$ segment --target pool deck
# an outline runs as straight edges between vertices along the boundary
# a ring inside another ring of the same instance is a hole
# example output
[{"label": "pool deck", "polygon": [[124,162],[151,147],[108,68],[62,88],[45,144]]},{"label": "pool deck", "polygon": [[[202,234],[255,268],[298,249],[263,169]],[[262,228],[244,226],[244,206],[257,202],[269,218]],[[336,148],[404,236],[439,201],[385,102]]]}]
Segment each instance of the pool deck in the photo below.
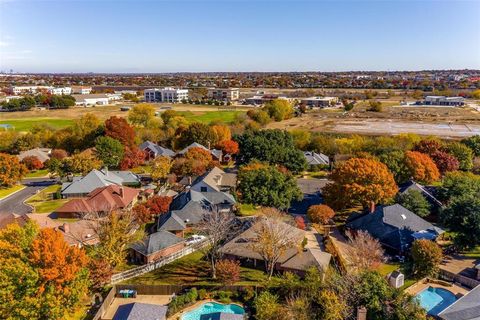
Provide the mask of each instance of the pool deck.
[{"label": "pool deck", "polygon": [[451,292],[457,296],[458,294],[465,295],[469,290],[460,286],[453,284],[451,286],[447,286],[431,282],[426,281],[426,279],[423,279],[411,286],[406,289],[405,292],[411,294],[411,295],[415,295],[427,288],[430,287],[438,288],[442,288],[447,290]]},{"label": "pool deck", "polygon": [[137,295],[137,298],[121,298],[115,297],[105,313],[101,318],[107,320],[113,318],[119,306],[131,303],[139,302],[144,303],[160,305],[167,305],[171,299],[171,295]]}]

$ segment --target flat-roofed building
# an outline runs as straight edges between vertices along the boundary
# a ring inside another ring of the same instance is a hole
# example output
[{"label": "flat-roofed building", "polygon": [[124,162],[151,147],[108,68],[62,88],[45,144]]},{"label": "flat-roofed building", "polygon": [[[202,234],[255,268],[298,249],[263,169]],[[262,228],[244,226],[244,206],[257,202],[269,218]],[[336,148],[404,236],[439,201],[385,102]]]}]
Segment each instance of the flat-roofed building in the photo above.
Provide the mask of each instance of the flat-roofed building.
[{"label": "flat-roofed building", "polygon": [[257,93],[257,94],[251,97],[245,99],[246,104],[257,105],[261,105],[265,104],[265,103],[276,99],[280,99],[291,100],[285,96],[280,96],[282,95],[275,94]]},{"label": "flat-roofed building", "polygon": [[207,94],[208,98],[223,101],[235,101],[239,99],[239,89],[237,88],[209,88]]},{"label": "flat-roofed building", "polygon": [[47,91],[53,88],[54,87],[48,86],[12,86],[10,89],[11,92],[16,95],[21,94],[33,94],[43,90]]},{"label": "flat-roofed building", "polygon": [[461,106],[465,104],[464,100],[466,100],[462,97],[455,97],[435,96],[426,96],[423,102],[423,104],[428,105],[451,106]]},{"label": "flat-roofed building", "polygon": [[145,102],[162,102],[175,103],[179,103],[183,100],[188,100],[188,89],[179,89],[171,87],[166,87],[164,88],[159,88],[145,89],[144,92]]},{"label": "flat-roofed building", "polygon": [[304,98],[300,100],[302,104],[314,108],[312,107],[324,108],[326,107],[333,106],[338,103],[338,97],[307,97],[309,98]]},{"label": "flat-roofed building", "polygon": [[91,87],[81,86],[75,86],[73,87],[72,88],[72,92],[75,94],[83,94],[81,95],[90,94],[92,92],[92,88]]},{"label": "flat-roofed building", "polygon": [[72,94],[72,88],[70,87],[52,87],[47,90],[48,92],[49,93],[53,95],[68,95]]},{"label": "flat-roofed building", "polygon": [[103,94],[87,94],[79,95],[81,94],[77,94],[72,96],[76,99],[75,105],[77,106],[81,106],[86,107],[98,105],[108,105],[110,101],[109,97],[107,95]]}]

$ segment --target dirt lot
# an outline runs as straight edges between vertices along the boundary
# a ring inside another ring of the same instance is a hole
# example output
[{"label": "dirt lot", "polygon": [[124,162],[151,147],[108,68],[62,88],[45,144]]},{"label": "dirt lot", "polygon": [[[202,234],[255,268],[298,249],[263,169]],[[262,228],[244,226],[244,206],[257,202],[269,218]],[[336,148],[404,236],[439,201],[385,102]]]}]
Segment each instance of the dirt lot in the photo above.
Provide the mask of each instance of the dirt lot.
[{"label": "dirt lot", "polygon": [[455,108],[441,107],[388,106],[381,112],[367,112],[361,103],[349,113],[345,113],[341,110],[332,110],[312,111],[301,117],[281,122],[271,123],[269,128],[302,129],[320,132],[354,133],[376,135],[393,135],[403,133],[416,133],[422,135],[436,135],[448,138],[460,138],[480,134],[480,112],[470,107]]}]

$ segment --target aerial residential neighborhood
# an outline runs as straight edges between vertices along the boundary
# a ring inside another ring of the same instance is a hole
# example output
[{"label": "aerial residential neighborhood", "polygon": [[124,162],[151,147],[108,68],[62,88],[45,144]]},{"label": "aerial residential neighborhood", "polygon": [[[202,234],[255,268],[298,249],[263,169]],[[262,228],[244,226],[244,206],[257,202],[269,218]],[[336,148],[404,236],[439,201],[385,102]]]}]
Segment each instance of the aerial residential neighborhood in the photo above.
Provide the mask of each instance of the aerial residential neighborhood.
[{"label": "aerial residential neighborhood", "polygon": [[24,1],[0,1],[0,319],[11,320],[480,320],[480,24],[480,1],[294,1],[290,0],[208,1]]}]

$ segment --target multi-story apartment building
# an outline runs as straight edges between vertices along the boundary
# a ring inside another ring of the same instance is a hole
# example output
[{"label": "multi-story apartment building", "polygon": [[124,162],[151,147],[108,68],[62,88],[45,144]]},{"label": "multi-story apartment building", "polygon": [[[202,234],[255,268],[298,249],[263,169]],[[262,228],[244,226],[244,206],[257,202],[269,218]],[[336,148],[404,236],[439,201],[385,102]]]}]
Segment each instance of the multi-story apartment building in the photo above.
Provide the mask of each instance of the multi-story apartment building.
[{"label": "multi-story apartment building", "polygon": [[48,89],[47,88],[48,93],[52,94],[53,95],[70,95],[72,92],[72,88],[70,87],[60,87],[54,88],[56,87],[52,87]]},{"label": "multi-story apartment building", "polygon": [[144,90],[144,96],[146,102],[159,102],[178,103],[184,100],[188,100],[188,89],[178,89],[170,87],[166,87],[161,89],[157,88],[148,89]]},{"label": "multi-story apartment building", "polygon": [[209,88],[207,94],[208,98],[223,101],[235,101],[239,99],[239,89],[237,88]]}]

